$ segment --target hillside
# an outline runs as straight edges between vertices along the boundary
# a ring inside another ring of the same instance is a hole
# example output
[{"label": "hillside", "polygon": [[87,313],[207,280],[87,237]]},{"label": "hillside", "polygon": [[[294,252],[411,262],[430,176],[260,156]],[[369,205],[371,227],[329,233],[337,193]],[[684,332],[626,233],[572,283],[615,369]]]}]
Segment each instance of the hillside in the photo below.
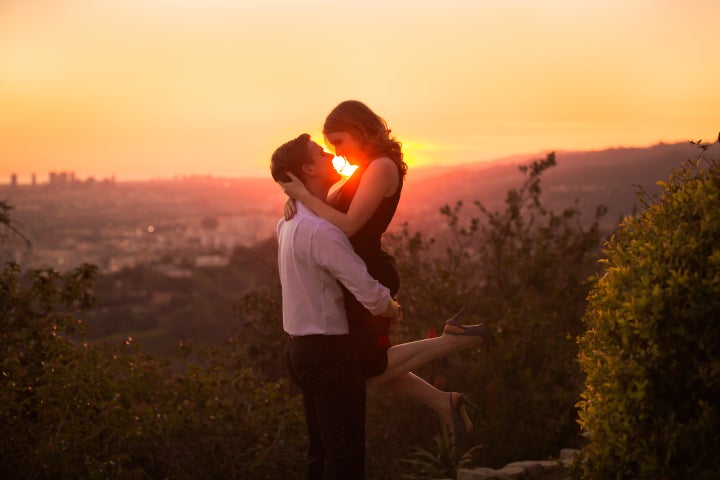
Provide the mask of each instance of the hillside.
[{"label": "hillside", "polygon": [[[634,207],[639,205],[637,194],[642,186],[648,192],[658,192],[657,181],[664,179],[687,158],[696,158],[699,150],[689,143],[674,144],[660,144],[645,148],[617,148],[588,152],[556,152],[557,166],[549,170],[543,175],[541,185],[547,205],[557,210],[572,204],[576,199],[583,214],[583,220],[590,221],[597,205],[605,205],[608,209],[604,224],[611,228],[621,216],[632,212]],[[418,169],[409,173],[394,225],[407,221],[413,229],[433,232],[442,222],[439,210],[443,204],[453,204],[459,200],[465,201],[467,213],[474,212],[473,202],[479,201],[492,210],[502,208],[508,189],[520,186],[524,177],[517,167],[543,157],[539,155],[487,163],[449,167]]]}]

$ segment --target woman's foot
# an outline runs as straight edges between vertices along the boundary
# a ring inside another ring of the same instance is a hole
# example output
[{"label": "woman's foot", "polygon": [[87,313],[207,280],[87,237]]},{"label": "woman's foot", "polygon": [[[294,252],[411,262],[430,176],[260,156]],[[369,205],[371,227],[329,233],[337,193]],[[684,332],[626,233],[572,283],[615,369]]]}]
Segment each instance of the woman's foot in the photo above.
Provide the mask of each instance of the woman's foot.
[{"label": "woman's foot", "polygon": [[473,425],[469,418],[465,407],[466,401],[465,397],[462,393],[454,392],[449,393],[450,418],[449,427],[452,433],[452,442],[453,446],[458,447],[465,443],[469,433],[473,430]]},{"label": "woman's foot", "polygon": [[490,328],[483,324],[469,325],[461,325],[459,322],[465,308],[464,307],[446,322],[443,334],[467,337],[475,337],[481,341],[483,348],[490,349],[496,345],[496,341]]}]

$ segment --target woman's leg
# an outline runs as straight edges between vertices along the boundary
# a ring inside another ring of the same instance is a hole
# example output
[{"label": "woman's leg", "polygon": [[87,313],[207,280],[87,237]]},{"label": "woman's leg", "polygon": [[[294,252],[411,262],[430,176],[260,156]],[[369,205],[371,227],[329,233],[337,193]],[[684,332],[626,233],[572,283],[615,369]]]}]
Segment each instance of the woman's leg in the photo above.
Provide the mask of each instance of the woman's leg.
[{"label": "woman's leg", "polygon": [[453,432],[453,410],[451,398],[456,399],[458,394],[454,392],[446,392],[438,389],[411,372],[438,358],[453,352],[475,346],[483,345],[483,338],[478,336],[471,336],[453,335],[448,333],[459,333],[463,327],[447,325],[442,336],[396,345],[387,350],[387,366],[384,372],[367,380],[367,388],[382,387],[395,394],[403,396],[422,403],[435,411]]},{"label": "woman's leg", "polygon": [[[441,418],[446,425],[452,430],[451,406],[449,399],[450,393],[438,389],[420,377],[410,372],[406,372],[381,384],[375,384],[394,394],[420,402],[435,411]],[[370,386],[370,380],[367,385]]]},{"label": "woman's leg", "polygon": [[382,374],[368,379],[368,388],[373,388],[406,373],[416,370],[431,361],[460,349],[482,344],[482,337],[462,336],[444,334],[438,337],[395,345],[387,350],[388,361],[386,370]]}]

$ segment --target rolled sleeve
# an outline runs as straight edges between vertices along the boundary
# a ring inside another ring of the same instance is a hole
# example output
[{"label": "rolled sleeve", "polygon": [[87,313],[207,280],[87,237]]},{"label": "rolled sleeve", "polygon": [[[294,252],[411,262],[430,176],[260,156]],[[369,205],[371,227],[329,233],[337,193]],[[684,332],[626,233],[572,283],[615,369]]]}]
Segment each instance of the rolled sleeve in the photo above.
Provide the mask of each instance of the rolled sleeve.
[{"label": "rolled sleeve", "polygon": [[391,299],[390,291],[368,273],[366,264],[354,251],[346,235],[340,230],[332,225],[317,230],[314,244],[316,248],[314,253],[317,263],[327,270],[351,292],[364,307],[374,315],[379,315],[387,309]]}]

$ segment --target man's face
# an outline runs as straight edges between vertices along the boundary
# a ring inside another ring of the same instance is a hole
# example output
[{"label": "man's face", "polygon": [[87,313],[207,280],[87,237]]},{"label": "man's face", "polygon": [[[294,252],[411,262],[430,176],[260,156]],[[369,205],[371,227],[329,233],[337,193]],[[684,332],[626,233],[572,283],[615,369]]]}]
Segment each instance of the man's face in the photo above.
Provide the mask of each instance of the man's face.
[{"label": "man's face", "polygon": [[325,151],[320,145],[313,141],[308,141],[308,148],[313,160],[313,167],[316,174],[319,179],[330,185],[334,184],[341,179],[341,177],[334,167],[332,161],[334,157],[331,153]]}]

